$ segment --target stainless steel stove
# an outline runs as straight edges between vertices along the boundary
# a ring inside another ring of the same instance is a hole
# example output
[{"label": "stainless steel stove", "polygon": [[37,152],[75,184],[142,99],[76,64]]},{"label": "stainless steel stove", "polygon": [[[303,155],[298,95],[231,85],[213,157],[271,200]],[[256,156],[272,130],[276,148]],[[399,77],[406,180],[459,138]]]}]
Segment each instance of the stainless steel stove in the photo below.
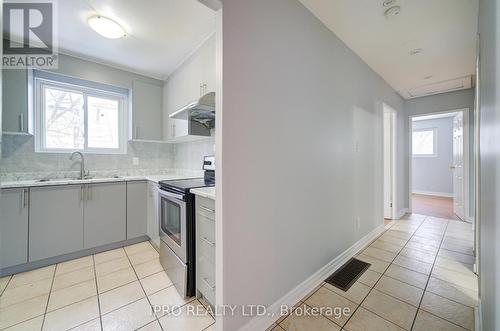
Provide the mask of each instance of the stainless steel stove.
[{"label": "stainless steel stove", "polygon": [[196,294],[195,273],[195,212],[194,195],[190,193],[190,189],[202,187],[209,187],[215,185],[215,161],[213,156],[205,156],[204,161],[203,168],[205,172],[204,178],[197,178],[178,180],[160,181],[159,197],[160,203],[160,261],[168,275],[182,297],[190,297]]}]

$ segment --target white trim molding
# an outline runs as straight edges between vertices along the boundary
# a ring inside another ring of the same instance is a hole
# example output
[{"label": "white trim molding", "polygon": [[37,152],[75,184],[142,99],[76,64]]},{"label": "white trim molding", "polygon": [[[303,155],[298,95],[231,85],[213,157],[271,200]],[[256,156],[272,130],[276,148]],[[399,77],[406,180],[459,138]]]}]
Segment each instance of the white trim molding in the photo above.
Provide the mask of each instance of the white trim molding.
[{"label": "white trim molding", "polygon": [[402,209],[397,212],[396,219],[400,219],[408,213],[412,213],[411,212],[409,208],[404,208]]},{"label": "white trim molding", "polygon": [[474,308],[475,322],[475,326],[474,330],[477,331],[482,331],[482,306],[480,298],[478,301],[478,305],[475,307]]},{"label": "white trim molding", "polygon": [[387,228],[381,224],[358,241],[308,278],[296,287],[268,307],[267,314],[263,316],[255,316],[241,328],[238,330],[242,331],[265,330],[275,322],[280,316],[281,306],[287,306],[292,307],[317,287],[334,272],[356,254],[369,243],[381,234]]},{"label": "white trim molding", "polygon": [[432,196],[441,197],[448,197],[452,198],[453,197],[453,193],[442,192],[438,192],[421,190],[413,190],[412,193],[415,194]]}]

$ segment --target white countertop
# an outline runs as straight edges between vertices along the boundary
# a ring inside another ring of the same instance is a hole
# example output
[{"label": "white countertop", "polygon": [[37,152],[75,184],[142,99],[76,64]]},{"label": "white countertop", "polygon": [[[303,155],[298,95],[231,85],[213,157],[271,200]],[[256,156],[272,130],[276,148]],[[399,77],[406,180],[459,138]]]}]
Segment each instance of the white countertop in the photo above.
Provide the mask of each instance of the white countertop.
[{"label": "white countertop", "polygon": [[215,187],[202,187],[204,188],[199,188],[191,189],[190,192],[196,195],[211,199],[215,200]]},{"label": "white countertop", "polygon": [[163,175],[149,175],[129,176],[125,176],[105,178],[94,178],[78,180],[72,179],[54,179],[47,181],[32,180],[14,181],[6,181],[0,183],[0,188],[13,188],[28,187],[47,186],[77,184],[86,184],[99,183],[114,182],[137,181],[145,180],[157,183],[162,180],[174,180],[181,179],[196,178],[197,176],[191,176],[179,174],[167,174]]}]

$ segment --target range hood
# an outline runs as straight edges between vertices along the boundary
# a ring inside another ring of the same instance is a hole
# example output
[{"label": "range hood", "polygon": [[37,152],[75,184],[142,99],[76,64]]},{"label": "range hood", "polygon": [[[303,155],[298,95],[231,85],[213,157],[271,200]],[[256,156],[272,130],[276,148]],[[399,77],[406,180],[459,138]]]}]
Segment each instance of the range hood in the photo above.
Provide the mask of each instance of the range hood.
[{"label": "range hood", "polygon": [[215,92],[211,92],[206,94],[196,101],[187,105],[175,112],[169,115],[170,118],[176,119],[180,119],[184,120],[193,121],[201,124],[208,128],[212,128],[215,123]]}]

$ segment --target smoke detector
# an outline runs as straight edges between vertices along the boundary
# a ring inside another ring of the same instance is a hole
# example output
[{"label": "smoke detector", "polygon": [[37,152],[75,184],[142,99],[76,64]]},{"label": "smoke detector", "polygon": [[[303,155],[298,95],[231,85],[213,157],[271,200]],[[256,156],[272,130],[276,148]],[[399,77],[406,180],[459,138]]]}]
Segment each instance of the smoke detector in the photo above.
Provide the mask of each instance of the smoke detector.
[{"label": "smoke detector", "polygon": [[401,12],[401,7],[397,5],[389,8],[384,12],[384,17],[385,15],[386,19],[392,19],[398,16]]},{"label": "smoke detector", "polygon": [[396,3],[396,0],[384,0],[382,4],[384,8],[385,7],[390,7]]},{"label": "smoke detector", "polygon": [[410,56],[411,55],[415,55],[419,54],[424,50],[421,48],[416,48],[414,49],[413,49],[408,52]]}]

